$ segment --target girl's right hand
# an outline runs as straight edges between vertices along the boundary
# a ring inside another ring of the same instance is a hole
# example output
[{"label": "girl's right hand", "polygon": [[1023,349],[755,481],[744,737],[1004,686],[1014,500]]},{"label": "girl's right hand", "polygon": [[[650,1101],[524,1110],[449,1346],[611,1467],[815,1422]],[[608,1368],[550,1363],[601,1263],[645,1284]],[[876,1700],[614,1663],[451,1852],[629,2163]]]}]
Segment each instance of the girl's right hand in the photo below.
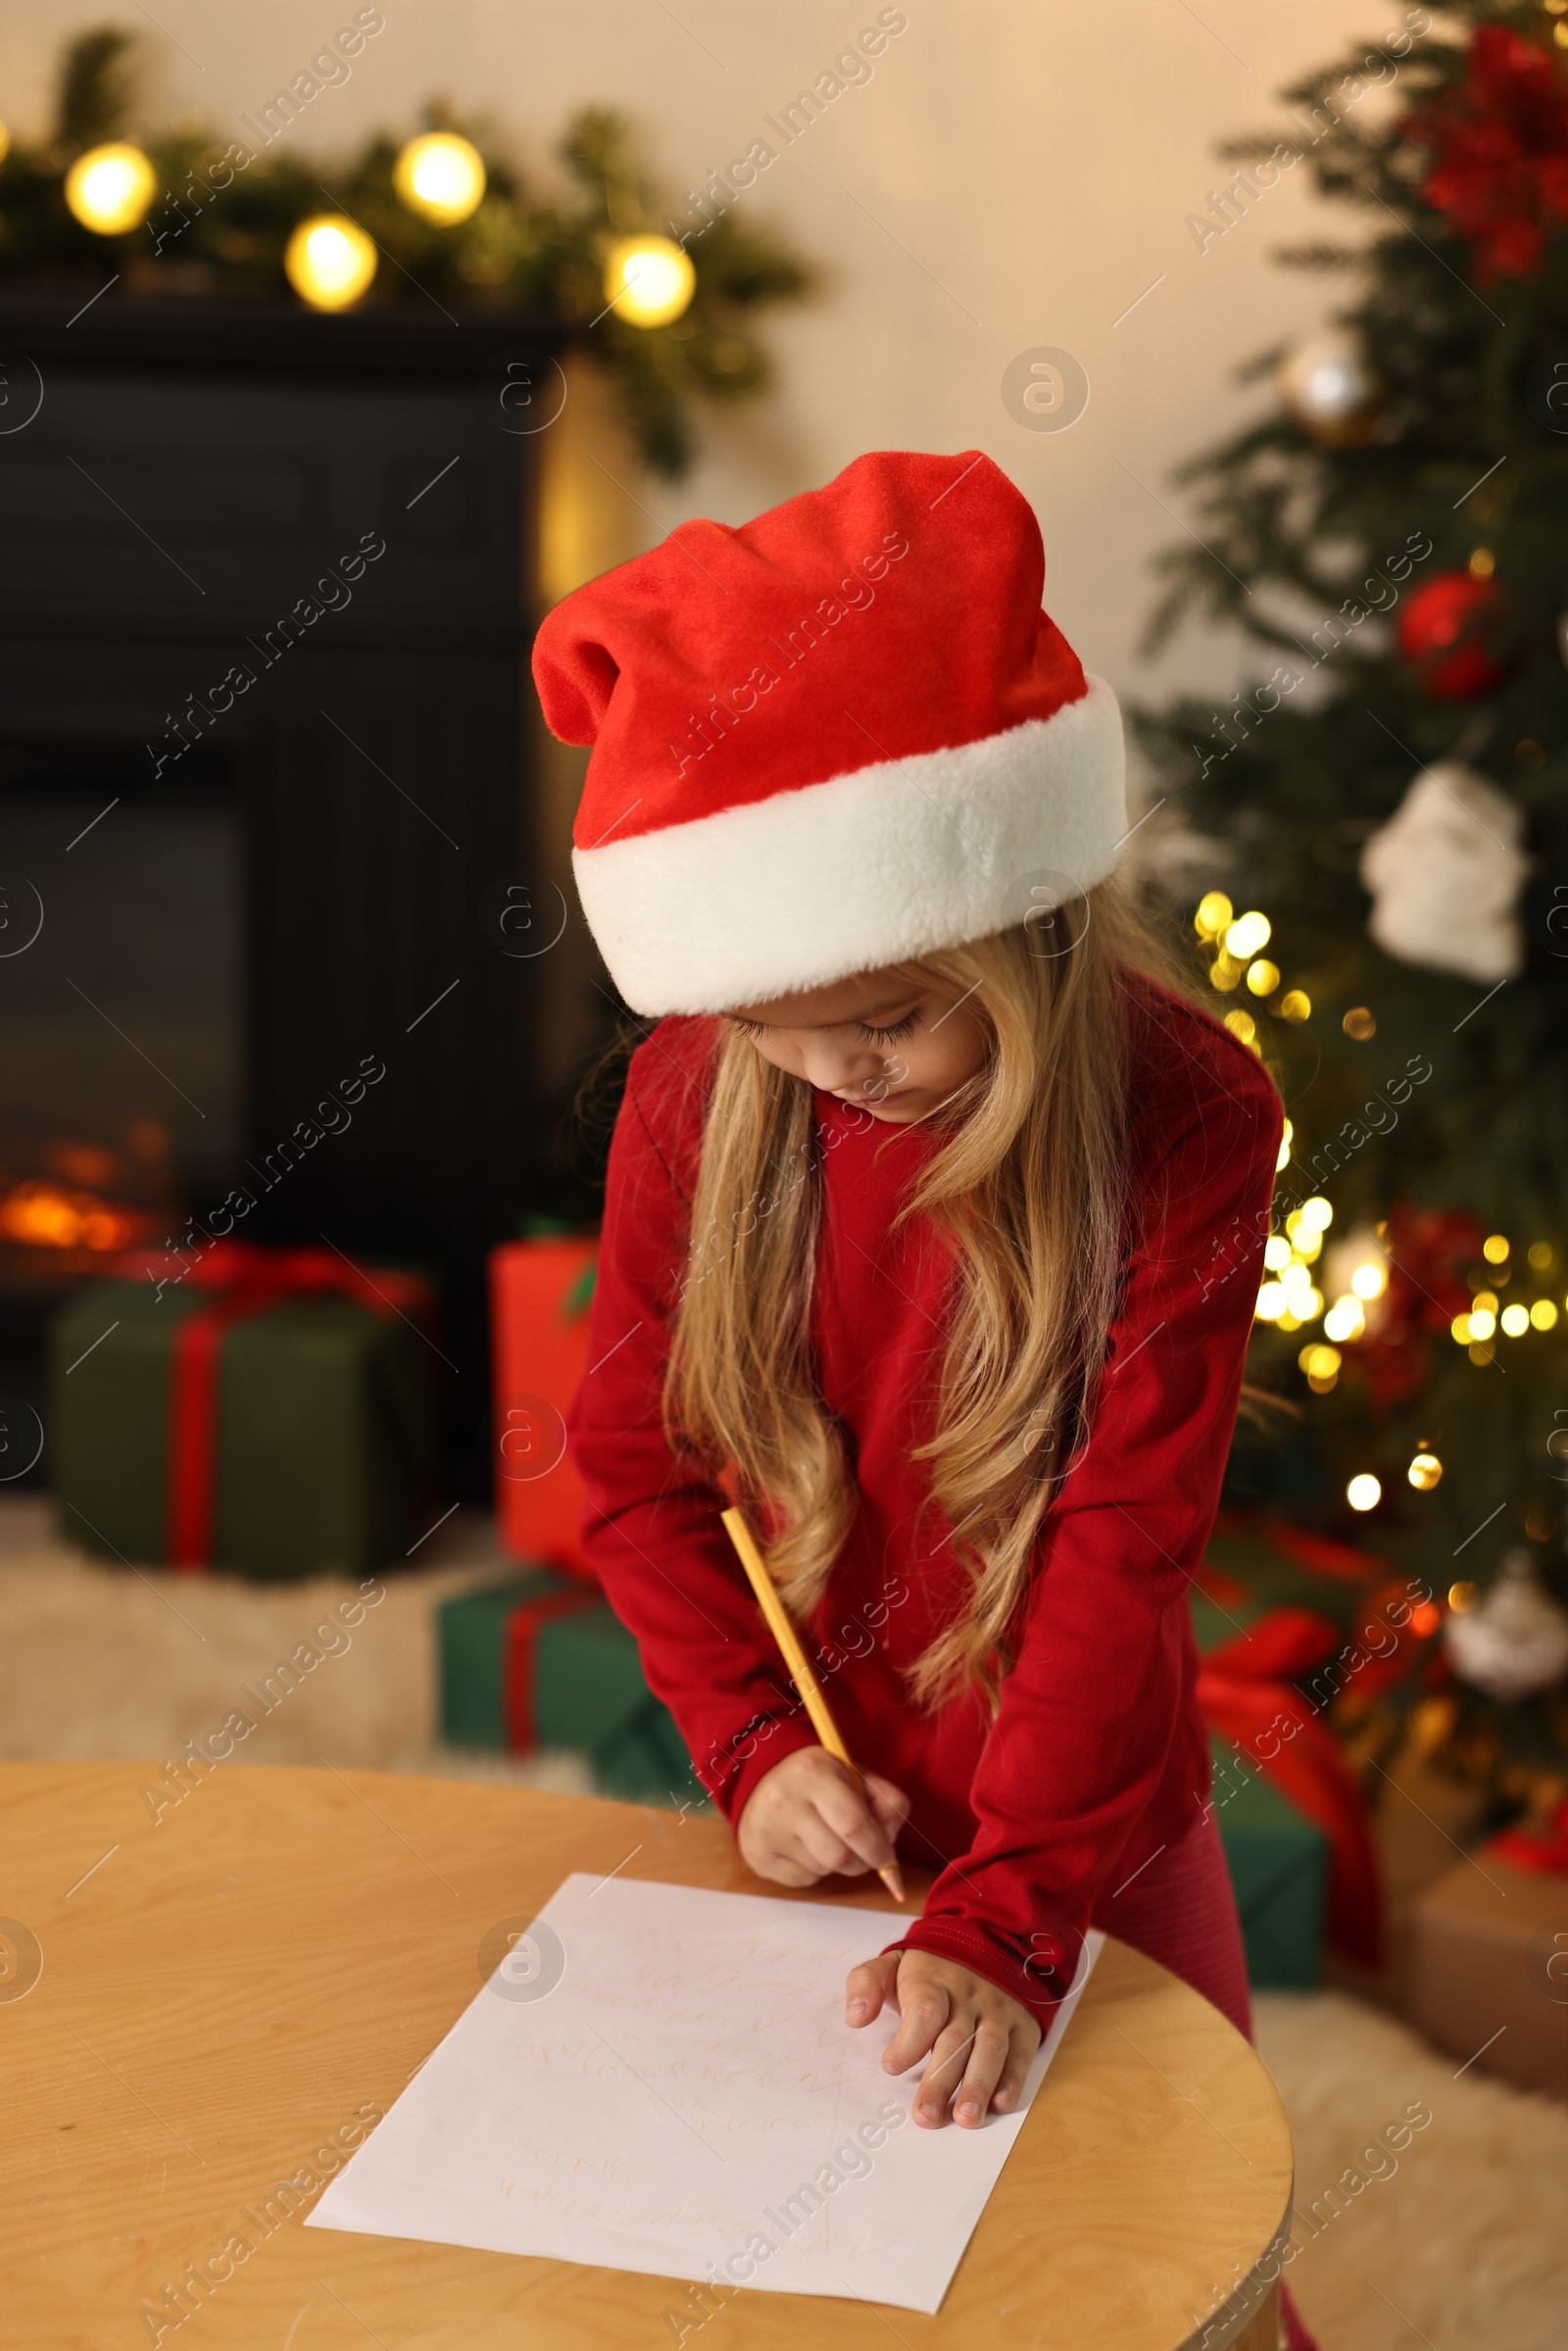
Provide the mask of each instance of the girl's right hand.
[{"label": "girl's right hand", "polygon": [[741,1856],[756,1874],[792,1887],[808,1886],[826,1875],[854,1876],[890,1867],[895,1861],[894,1840],[910,1808],[904,1791],[874,1774],[864,1774],[868,1803],[846,1767],[820,1746],[797,1748],[763,1777],[746,1803],[736,1834]]}]

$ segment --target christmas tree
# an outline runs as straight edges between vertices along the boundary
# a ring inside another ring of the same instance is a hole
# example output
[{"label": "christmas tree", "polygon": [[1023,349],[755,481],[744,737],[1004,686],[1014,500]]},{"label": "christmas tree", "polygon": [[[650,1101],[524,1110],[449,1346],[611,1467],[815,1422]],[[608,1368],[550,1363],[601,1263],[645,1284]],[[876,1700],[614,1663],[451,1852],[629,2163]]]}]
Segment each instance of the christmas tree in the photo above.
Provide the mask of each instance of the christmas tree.
[{"label": "christmas tree", "polygon": [[1140,731],[1206,885],[1193,917],[1216,1009],[1275,1074],[1289,1118],[1250,1374],[1289,1407],[1238,1439],[1230,1493],[1384,1555],[1428,1593],[1401,1644],[1402,1670],[1375,1701],[1390,1744],[1414,1715],[1423,1745],[1513,1805],[1541,1809],[1568,1790],[1568,0],[1538,8],[1468,3],[1435,20],[1412,7],[1397,34],[1287,91],[1288,121],[1226,148],[1238,171],[1190,228],[1200,246],[1226,232],[1285,171],[1307,170],[1322,195],[1358,213],[1363,234],[1279,257],[1339,279],[1344,300],[1318,336],[1250,362],[1243,380],[1273,380],[1273,412],[1183,468],[1199,541],[1169,554],[1151,650],[1196,612],[1244,631],[1251,682],[1219,710],[1190,698],[1139,716]]}]

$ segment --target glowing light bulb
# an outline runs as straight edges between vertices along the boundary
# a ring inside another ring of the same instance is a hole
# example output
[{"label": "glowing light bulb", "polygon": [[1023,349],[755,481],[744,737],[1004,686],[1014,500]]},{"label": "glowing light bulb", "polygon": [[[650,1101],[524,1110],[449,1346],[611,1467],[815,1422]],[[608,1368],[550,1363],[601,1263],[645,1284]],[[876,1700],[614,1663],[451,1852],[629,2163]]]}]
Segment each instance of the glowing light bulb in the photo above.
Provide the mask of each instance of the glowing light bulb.
[{"label": "glowing light bulb", "polygon": [[1382,1493],[1380,1481],[1369,1473],[1361,1473],[1349,1479],[1346,1492],[1349,1506],[1359,1512],[1367,1512],[1376,1507],[1381,1500]]},{"label": "glowing light bulb", "polygon": [[1473,1337],[1469,1315],[1462,1314],[1453,1318],[1450,1324],[1450,1334],[1455,1343],[1464,1346],[1469,1345]]},{"label": "glowing light bulb", "polygon": [[1504,1307],[1499,1318],[1501,1330],[1510,1337],[1521,1337],[1530,1327],[1531,1319],[1529,1309],[1521,1303],[1515,1302]]},{"label": "glowing light bulb", "polygon": [[1279,966],[1267,958],[1259,958],[1251,963],[1247,971],[1246,980],[1249,990],[1256,996],[1267,997],[1278,988],[1281,976]]},{"label": "glowing light bulb", "polygon": [[1419,1491],[1431,1491],[1438,1485],[1443,1474],[1443,1466],[1440,1459],[1432,1452],[1420,1451],[1413,1456],[1406,1473],[1409,1484]]},{"label": "glowing light bulb", "polygon": [[311,307],[329,312],[344,309],[359,299],[372,282],[378,262],[375,244],[351,220],[339,215],[318,215],[300,223],[290,236],[284,257],[285,272],[296,291]]},{"label": "glowing light bulb", "polygon": [[1290,1241],[1284,1235],[1272,1235],[1266,1240],[1264,1251],[1264,1265],[1270,1271],[1277,1273],[1294,1261]]},{"label": "glowing light bulb", "polygon": [[688,254],[670,239],[656,234],[620,240],[612,248],[605,274],[605,291],[617,316],[640,326],[651,328],[670,322],[686,312],[695,290],[696,274]]},{"label": "glowing light bulb", "polygon": [[1369,1261],[1355,1267],[1351,1275],[1351,1289],[1355,1296],[1364,1300],[1375,1298],[1382,1294],[1387,1284],[1387,1271],[1382,1265]]},{"label": "glowing light bulb", "polygon": [[1483,1255],[1488,1263],[1496,1265],[1506,1261],[1510,1253],[1510,1246],[1507,1238],[1499,1234],[1494,1234],[1488,1237],[1483,1243]]},{"label": "glowing light bulb", "polygon": [[1324,1332],[1327,1339],[1336,1343],[1353,1342],[1363,1336],[1365,1320],[1360,1301],[1353,1297],[1348,1296],[1337,1299],[1324,1317]]},{"label": "glowing light bulb", "polygon": [[1271,925],[1267,917],[1257,910],[1247,912],[1229,924],[1224,933],[1225,949],[1231,956],[1244,964],[1261,951],[1271,937]]},{"label": "glowing light bulb", "polygon": [[1486,1342],[1494,1336],[1496,1328],[1496,1317],[1491,1310],[1484,1308],[1472,1309],[1468,1317],[1469,1337],[1473,1342]]},{"label": "glowing light bulb", "polygon": [[1195,914],[1195,926],[1203,937],[1212,939],[1223,932],[1232,921],[1234,910],[1230,899],[1222,892],[1215,890],[1206,893],[1200,903]]},{"label": "glowing light bulb", "polygon": [[1301,1226],[1309,1231],[1323,1232],[1333,1221],[1333,1208],[1329,1200],[1321,1196],[1313,1196],[1301,1203],[1298,1213]]},{"label": "glowing light bulb", "polygon": [[1281,1283],[1272,1281],[1263,1284],[1259,1291],[1254,1311],[1257,1319],[1266,1322],[1277,1322],[1287,1309],[1288,1295]]},{"label": "glowing light bulb", "polygon": [[71,212],[83,226],[100,235],[120,235],[136,227],[145,220],[157,187],[157,176],[149,160],[138,148],[123,141],[94,146],[74,161],[65,178],[65,197]]},{"label": "glowing light bulb", "polygon": [[1282,1017],[1293,1023],[1302,1023],[1310,1017],[1312,1007],[1309,996],[1298,988],[1287,992],[1280,1002],[1279,1010]]},{"label": "glowing light bulb", "polygon": [[1241,1008],[1236,1008],[1224,1015],[1224,1026],[1245,1045],[1253,1045],[1256,1039],[1256,1024],[1250,1013]]},{"label": "glowing light bulb", "polygon": [[487,176],[482,159],[469,140],[450,132],[434,132],[412,139],[400,152],[393,170],[393,186],[404,207],[444,226],[457,224],[474,213],[486,192]]},{"label": "glowing light bulb", "polygon": [[1539,1330],[1549,1330],[1555,1326],[1559,1318],[1558,1308],[1553,1300],[1545,1298],[1535,1300],[1530,1309],[1530,1319],[1533,1326]]}]

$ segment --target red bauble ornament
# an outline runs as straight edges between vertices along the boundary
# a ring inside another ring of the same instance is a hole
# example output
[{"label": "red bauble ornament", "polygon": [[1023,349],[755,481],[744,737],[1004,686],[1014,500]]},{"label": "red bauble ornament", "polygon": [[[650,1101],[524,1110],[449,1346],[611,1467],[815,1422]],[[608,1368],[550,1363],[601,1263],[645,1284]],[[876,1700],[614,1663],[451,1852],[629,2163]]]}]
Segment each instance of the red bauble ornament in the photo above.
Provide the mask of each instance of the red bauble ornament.
[{"label": "red bauble ornament", "polygon": [[1519,620],[1510,600],[1492,577],[1475,577],[1468,569],[1449,569],[1436,575],[1408,597],[1396,624],[1396,643],[1401,656],[1419,668],[1427,692],[1446,701],[1476,698],[1496,689],[1516,663],[1520,650]]},{"label": "red bauble ornament", "polygon": [[1534,275],[1544,264],[1547,234],[1568,224],[1568,84],[1561,60],[1552,49],[1502,24],[1481,24],[1473,33],[1463,82],[1439,91],[1403,119],[1402,135],[1429,150],[1430,163],[1420,195],[1470,240],[1477,278],[1487,284],[1506,275]]}]

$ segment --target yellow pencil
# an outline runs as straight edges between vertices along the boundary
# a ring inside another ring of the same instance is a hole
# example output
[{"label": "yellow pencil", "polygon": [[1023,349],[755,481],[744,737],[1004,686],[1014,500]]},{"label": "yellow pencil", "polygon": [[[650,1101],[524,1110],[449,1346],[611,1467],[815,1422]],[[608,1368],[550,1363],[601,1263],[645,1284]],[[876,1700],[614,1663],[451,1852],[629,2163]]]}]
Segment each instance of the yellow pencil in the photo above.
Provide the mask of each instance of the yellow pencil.
[{"label": "yellow pencil", "polygon": [[[795,1630],[779,1598],[768,1570],[741,1509],[731,1507],[720,1515],[822,1745],[849,1769],[865,1794],[864,1780],[849,1754]],[[904,1903],[906,1894],[897,1862],[877,1873],[898,1903]]]}]

